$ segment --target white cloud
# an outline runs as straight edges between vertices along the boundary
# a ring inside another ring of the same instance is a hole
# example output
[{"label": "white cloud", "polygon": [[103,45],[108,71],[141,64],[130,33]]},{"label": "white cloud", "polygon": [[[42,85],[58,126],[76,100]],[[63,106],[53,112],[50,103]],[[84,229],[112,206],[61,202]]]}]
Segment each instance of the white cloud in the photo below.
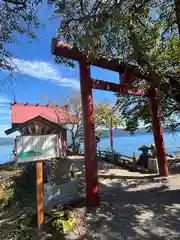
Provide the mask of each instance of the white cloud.
[{"label": "white cloud", "polygon": [[17,68],[19,72],[25,75],[35,78],[43,80],[48,80],[52,81],[61,86],[67,87],[71,87],[75,89],[79,89],[79,83],[77,79],[75,78],[67,78],[62,76],[61,72],[57,70],[56,65],[41,61],[31,60],[25,60],[14,58],[13,60],[14,64]]}]

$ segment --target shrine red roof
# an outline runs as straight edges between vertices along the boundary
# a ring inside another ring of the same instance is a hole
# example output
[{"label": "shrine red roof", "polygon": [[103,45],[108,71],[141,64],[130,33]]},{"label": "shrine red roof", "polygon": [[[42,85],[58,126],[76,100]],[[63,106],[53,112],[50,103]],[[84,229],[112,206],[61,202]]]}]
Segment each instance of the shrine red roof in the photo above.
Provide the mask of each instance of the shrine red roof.
[{"label": "shrine red roof", "polygon": [[34,104],[27,104],[17,103],[13,103],[11,106],[11,123],[14,124],[23,123],[38,116],[41,116],[46,119],[52,122],[59,124],[66,124],[75,123],[75,119],[66,106],[53,106]]}]

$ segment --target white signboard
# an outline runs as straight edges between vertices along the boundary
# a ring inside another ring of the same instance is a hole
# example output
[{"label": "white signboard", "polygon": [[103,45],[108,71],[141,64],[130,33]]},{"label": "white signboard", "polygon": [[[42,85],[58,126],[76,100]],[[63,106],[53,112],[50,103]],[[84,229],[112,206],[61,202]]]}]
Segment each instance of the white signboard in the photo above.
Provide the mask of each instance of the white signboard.
[{"label": "white signboard", "polygon": [[43,160],[51,159],[60,157],[60,145],[59,136],[58,134],[54,134],[52,135],[48,135],[28,136],[17,136],[16,139],[16,158],[17,162],[27,162]]}]

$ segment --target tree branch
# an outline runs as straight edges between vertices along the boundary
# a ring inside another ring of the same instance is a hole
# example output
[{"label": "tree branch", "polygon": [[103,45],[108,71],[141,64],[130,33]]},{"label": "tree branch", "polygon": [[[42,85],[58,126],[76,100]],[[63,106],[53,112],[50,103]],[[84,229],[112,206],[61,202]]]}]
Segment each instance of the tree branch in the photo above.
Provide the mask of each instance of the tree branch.
[{"label": "tree branch", "polygon": [[27,5],[26,7],[26,1],[22,1],[10,0],[2,0],[7,4],[5,5],[11,4],[15,5],[18,11],[23,10],[21,9],[26,9]]}]

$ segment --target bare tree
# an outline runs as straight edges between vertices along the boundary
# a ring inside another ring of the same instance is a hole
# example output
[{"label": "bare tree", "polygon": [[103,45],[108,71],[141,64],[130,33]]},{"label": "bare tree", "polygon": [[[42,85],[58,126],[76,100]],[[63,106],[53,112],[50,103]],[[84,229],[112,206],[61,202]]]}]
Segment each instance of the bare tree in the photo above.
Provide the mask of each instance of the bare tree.
[{"label": "bare tree", "polygon": [[[81,100],[80,93],[78,91],[71,95],[71,96],[61,100],[61,103],[67,108],[67,112],[65,113],[68,117],[67,122],[71,123],[69,124],[68,125],[68,129],[71,133],[72,137],[72,143],[73,151],[78,151],[79,140],[83,138],[83,120],[82,113]],[[117,127],[122,123],[121,119],[119,115],[119,111],[109,102],[106,100],[102,101],[102,102],[94,104],[95,126],[95,130],[99,130],[103,128],[105,129],[109,129],[111,124],[112,126],[113,127]],[[55,112],[58,118],[61,113],[62,116],[62,106],[58,105],[46,97],[42,97],[49,105],[53,107]]]},{"label": "bare tree", "polygon": [[73,151],[77,151],[77,139],[79,139],[83,137],[83,133],[82,126],[83,128],[82,114],[81,101],[81,97],[79,92],[75,92],[72,96],[68,98],[68,97],[62,100],[64,104],[68,107],[69,113],[70,111],[73,116],[73,118],[70,125],[69,124],[68,130],[71,132],[72,136],[72,143]]},{"label": "bare tree", "polygon": [[[74,151],[76,151],[76,147],[77,139],[78,138],[82,137],[83,132],[82,129],[82,116],[81,103],[80,94],[79,92],[75,92],[72,96],[68,98],[61,99],[61,103],[63,103],[63,105],[58,105],[50,99],[48,97],[42,96],[43,99],[47,102],[49,106],[53,107],[55,113],[57,117],[59,124],[60,122],[60,118],[66,118],[67,125],[67,129],[71,132],[72,138],[72,146]],[[62,111],[62,108],[66,108],[66,112]],[[63,117],[62,114],[62,113],[64,113]]]}]

